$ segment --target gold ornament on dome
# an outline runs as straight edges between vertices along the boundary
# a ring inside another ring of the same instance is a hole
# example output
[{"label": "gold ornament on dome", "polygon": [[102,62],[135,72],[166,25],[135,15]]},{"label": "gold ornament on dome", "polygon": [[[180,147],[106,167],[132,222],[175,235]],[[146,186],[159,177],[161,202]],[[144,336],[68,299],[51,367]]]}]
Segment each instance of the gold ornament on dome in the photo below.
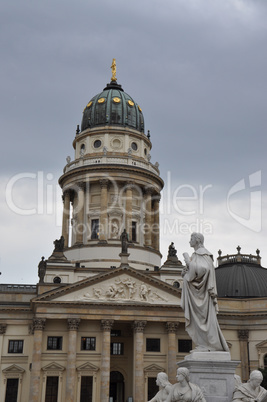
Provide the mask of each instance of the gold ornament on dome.
[{"label": "gold ornament on dome", "polygon": [[85,107],[90,108],[93,102],[91,100],[87,105],[87,106]]},{"label": "gold ornament on dome", "polygon": [[105,102],[105,98],[100,98],[98,101],[99,104],[101,104]]},{"label": "gold ornament on dome", "polygon": [[142,111],[142,110],[140,106],[138,104],[138,108],[141,113]]},{"label": "gold ornament on dome", "polygon": [[112,76],[111,81],[114,82],[118,81],[117,80],[116,75],[116,60],[117,59],[113,58],[112,65],[111,64]]},{"label": "gold ornament on dome", "polygon": [[113,101],[116,103],[120,103],[121,100],[119,99],[121,98],[115,97],[114,96]]},{"label": "gold ornament on dome", "polygon": [[134,106],[134,102],[130,100],[128,100],[128,104],[131,106]]}]

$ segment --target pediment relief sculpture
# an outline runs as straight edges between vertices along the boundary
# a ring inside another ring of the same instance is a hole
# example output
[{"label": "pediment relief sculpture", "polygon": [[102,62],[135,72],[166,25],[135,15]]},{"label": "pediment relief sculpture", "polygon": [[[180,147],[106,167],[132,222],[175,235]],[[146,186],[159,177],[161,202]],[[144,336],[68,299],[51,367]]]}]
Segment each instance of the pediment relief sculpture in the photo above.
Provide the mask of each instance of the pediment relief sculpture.
[{"label": "pediment relief sculpture", "polygon": [[121,273],[121,275],[109,278],[97,283],[88,284],[88,286],[62,295],[53,300],[56,301],[95,302],[115,302],[161,304],[174,304],[176,305],[180,303],[180,296],[156,286],[152,283],[148,283],[140,278]]},{"label": "pediment relief sculpture", "polygon": [[116,301],[131,301],[153,303],[165,303],[169,302],[169,298],[167,294],[155,288],[150,286],[145,283],[126,276],[120,276],[120,277],[111,282],[107,282],[103,283],[98,287],[94,287],[88,291],[76,297],[76,300],[90,301],[95,300]]}]

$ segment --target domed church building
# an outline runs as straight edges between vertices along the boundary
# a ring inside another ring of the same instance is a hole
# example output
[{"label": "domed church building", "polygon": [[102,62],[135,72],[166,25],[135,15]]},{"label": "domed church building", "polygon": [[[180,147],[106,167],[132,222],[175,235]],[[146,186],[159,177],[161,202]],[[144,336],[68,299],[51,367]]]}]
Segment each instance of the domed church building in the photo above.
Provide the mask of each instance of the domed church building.
[{"label": "domed church building", "polygon": [[[117,81],[115,59],[113,59],[111,82],[85,105],[81,125],[77,130],[73,141],[74,159],[68,158],[59,181],[63,196],[62,232],[54,243],[54,250],[49,258],[42,258],[38,266],[39,283],[26,285],[6,284],[0,285],[1,314],[0,319],[0,401],[12,402],[147,402],[157,393],[156,378],[158,372],[167,372],[171,384],[176,382],[177,361],[182,361],[194,346],[185,329],[184,313],[181,308],[182,266],[172,238],[167,259],[162,265],[159,238],[160,221],[159,216],[160,193],[164,185],[157,162],[152,163],[150,133],[145,131],[145,123],[141,105],[127,93]],[[251,370],[267,366],[267,270],[262,267],[259,249],[255,255],[241,254],[239,246],[237,254],[224,256],[219,252],[216,274],[219,300],[219,323],[230,349],[232,360],[241,361],[236,372],[246,381]],[[216,383],[211,385],[216,395]]]}]

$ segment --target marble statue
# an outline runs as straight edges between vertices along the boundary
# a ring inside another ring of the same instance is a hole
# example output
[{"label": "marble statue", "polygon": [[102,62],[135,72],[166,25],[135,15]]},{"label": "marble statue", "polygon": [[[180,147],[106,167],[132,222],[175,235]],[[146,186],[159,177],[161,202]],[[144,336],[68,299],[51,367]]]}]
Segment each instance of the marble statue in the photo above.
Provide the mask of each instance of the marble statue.
[{"label": "marble statue", "polygon": [[38,265],[38,269],[39,283],[44,283],[44,279],[46,271],[46,265],[47,265],[44,257],[42,257],[42,258]]},{"label": "marble statue", "polygon": [[157,394],[151,399],[147,402],[166,402],[168,396],[170,392],[172,385],[168,380],[168,377],[166,373],[162,372],[160,372],[159,374],[158,372],[156,383],[158,387],[159,385],[159,390]]},{"label": "marble statue", "polygon": [[127,254],[128,250],[128,235],[126,231],[126,230],[125,228],[121,235],[121,239],[122,251],[123,254]]},{"label": "marble statue", "polygon": [[262,387],[260,385],[263,379],[262,373],[258,370],[253,370],[250,375],[250,378],[247,383],[242,384],[239,376],[235,376],[236,382],[235,391],[234,389],[233,397],[232,401],[237,402],[267,402],[267,391]]},{"label": "marble statue", "polygon": [[177,368],[177,383],[172,386],[169,394],[165,402],[206,402],[202,392],[198,385],[190,383],[190,374],[188,369],[184,367]]},{"label": "marble statue", "polygon": [[196,346],[195,351],[205,352],[208,351],[229,351],[227,344],[220,329],[217,318],[218,309],[217,300],[217,291],[215,274],[215,270],[213,264],[212,254],[204,247],[204,236],[200,233],[192,233],[190,241],[190,245],[195,251],[190,258],[187,252],[183,254],[185,260],[186,266],[182,273],[183,278],[183,282],[181,306],[184,311],[186,323],[186,330]]}]

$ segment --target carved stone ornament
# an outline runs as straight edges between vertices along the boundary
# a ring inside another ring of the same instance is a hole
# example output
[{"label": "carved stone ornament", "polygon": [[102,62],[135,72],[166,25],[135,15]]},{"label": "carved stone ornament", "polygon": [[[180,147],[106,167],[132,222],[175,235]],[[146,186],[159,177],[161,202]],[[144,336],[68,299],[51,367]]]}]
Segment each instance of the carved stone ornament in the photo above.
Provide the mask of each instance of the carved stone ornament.
[{"label": "carved stone ornament", "polygon": [[101,326],[103,331],[111,331],[112,328],[114,323],[114,320],[101,320]]},{"label": "carved stone ornament", "polygon": [[38,318],[33,318],[33,328],[34,332],[36,330],[44,330],[45,326],[46,319]]},{"label": "carved stone ornament", "polygon": [[248,341],[249,335],[249,331],[247,330],[241,329],[243,330],[238,330],[238,337],[239,339],[244,341]]},{"label": "carved stone ornament", "polygon": [[168,322],[167,321],[166,326],[167,333],[176,333],[178,329],[179,325],[179,323],[173,322]]},{"label": "carved stone ornament", "polygon": [[134,321],[134,324],[133,322],[132,326],[135,332],[144,332],[145,327],[147,323],[147,321]]},{"label": "carved stone ornament", "polygon": [[98,287],[94,287],[89,290],[85,293],[78,295],[74,300],[81,301],[116,301],[121,302],[134,301],[150,303],[151,304],[156,303],[161,304],[165,304],[171,302],[171,298],[165,293],[155,288],[149,286],[145,283],[136,279],[130,277],[126,275],[122,275],[118,277],[112,282],[110,281],[103,283]]},{"label": "carved stone ornament", "polygon": [[2,335],[6,333],[7,324],[0,324],[0,335]]},{"label": "carved stone ornament", "polygon": [[80,319],[76,318],[71,318],[67,320],[68,325],[68,329],[71,330],[78,330],[80,322]]},{"label": "carved stone ornament", "polygon": [[64,248],[64,237],[62,236],[61,235],[60,239],[57,240],[57,238],[54,242],[54,252],[63,252]]}]

